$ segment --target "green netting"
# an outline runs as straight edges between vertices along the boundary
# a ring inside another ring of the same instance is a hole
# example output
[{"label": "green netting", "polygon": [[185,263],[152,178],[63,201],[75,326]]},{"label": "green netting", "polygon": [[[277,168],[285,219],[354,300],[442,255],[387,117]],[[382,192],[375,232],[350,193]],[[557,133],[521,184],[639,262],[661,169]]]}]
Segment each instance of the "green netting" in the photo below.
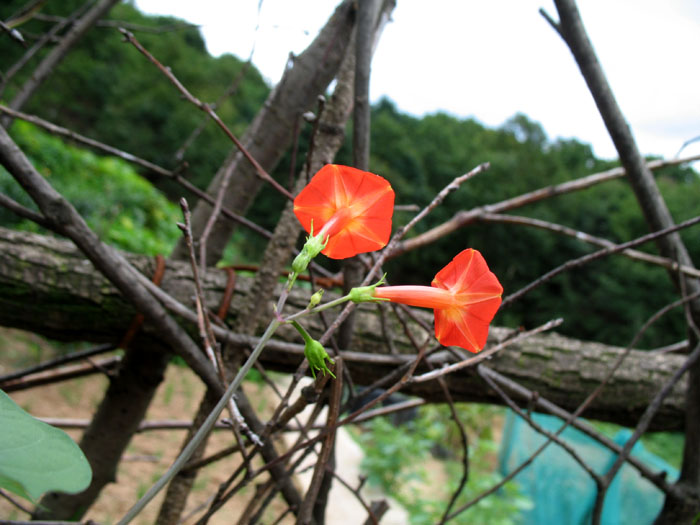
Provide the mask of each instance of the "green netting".
[{"label": "green netting", "polygon": [[[596,493],[595,483],[586,472],[562,446],[552,443],[527,467],[515,477],[523,494],[529,497],[533,503],[532,509],[524,511],[519,522],[525,525],[560,524],[583,525],[589,524]],[[663,493],[626,463],[618,473],[607,492],[602,519],[603,525],[651,524],[663,506]],[[512,471],[525,461],[547,438],[535,431],[520,417],[509,411],[506,420],[500,454],[500,470],[505,475]],[[594,440],[576,429],[569,427],[560,435],[593,470],[601,474],[606,472],[614,462],[617,456]],[[631,453],[653,470],[666,472],[668,480],[675,480],[679,473],[664,461],[648,451],[638,441]],[[562,426],[563,421],[553,416],[533,414],[535,421],[548,431],[555,432]],[[624,444],[632,433],[624,428],[615,435],[614,441],[620,445]]]}]

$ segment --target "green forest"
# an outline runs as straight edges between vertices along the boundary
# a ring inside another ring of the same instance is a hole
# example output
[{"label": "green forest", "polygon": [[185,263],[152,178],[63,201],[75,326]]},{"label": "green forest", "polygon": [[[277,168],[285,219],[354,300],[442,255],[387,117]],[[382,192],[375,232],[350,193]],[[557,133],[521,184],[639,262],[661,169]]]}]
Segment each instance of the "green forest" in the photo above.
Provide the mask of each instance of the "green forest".
[{"label": "green forest", "polygon": [[[456,213],[614,167],[616,163],[596,158],[589,146],[574,139],[550,139],[540,124],[520,113],[498,128],[488,128],[477,121],[440,113],[417,117],[403,113],[387,98],[372,106],[370,170],[387,178],[396,190],[397,204],[424,207],[450,180],[483,162],[490,162],[491,168],[454,193],[411,234],[417,235],[449,219]],[[104,23],[88,33],[22,110],[170,169],[176,169],[204,190],[231,148],[230,141],[210,122],[179,159],[176,154],[203,120],[203,114],[185,101],[160,72],[122,39],[114,24]],[[166,254],[178,238],[176,202],[184,190],[118,159],[101,156],[18,120],[11,127],[11,135],[42,169],[54,186],[68,196],[103,238],[125,250]],[[578,338],[624,346],[648,317],[675,298],[664,269],[614,255],[560,276],[498,314],[497,325],[531,327],[561,315],[565,320],[559,331]],[[107,18],[131,26],[145,47],[172,69],[193,94],[210,104],[230,91],[217,108],[218,115],[240,137],[272,89],[245,59],[229,55],[210,57],[198,29],[175,19],[142,15],[130,3],[119,3]],[[425,250],[407,253],[387,265],[394,283],[427,283],[458,247],[480,249],[503,284],[506,295],[567,260],[595,249],[573,238],[520,225],[479,222],[471,224]],[[515,210],[514,214],[556,223],[616,242],[632,239],[649,231],[625,180],[619,179]],[[700,197],[700,178],[690,167],[673,167],[657,172],[657,180],[676,222],[696,214]],[[666,316],[650,329],[638,346],[652,349],[685,339],[683,315],[680,310]],[[311,129],[301,123],[299,138],[272,175],[285,186],[303,165]],[[256,262],[265,246],[264,239],[241,228],[227,252],[227,262]],[[275,225],[283,199],[270,189],[261,193],[247,217],[269,229]],[[24,51],[7,38],[0,41],[0,70],[6,71]],[[2,104],[10,102],[32,68],[25,68],[10,79],[3,79]],[[29,200],[5,172],[0,169],[0,191],[30,207]],[[80,4],[79,0],[45,4],[43,14],[63,16]],[[691,232],[682,234],[692,257],[700,258],[700,238]],[[9,212],[0,208],[0,225],[31,228]],[[46,20],[31,20],[22,27],[27,34],[42,34],[48,26]],[[0,18],[5,19],[24,3],[12,0],[0,6]],[[336,162],[351,163],[349,137]],[[395,226],[405,224],[415,212],[401,211],[395,215]],[[147,29],[169,27],[164,33]],[[640,249],[655,252],[649,243]],[[139,177],[146,176],[156,189]]]}]

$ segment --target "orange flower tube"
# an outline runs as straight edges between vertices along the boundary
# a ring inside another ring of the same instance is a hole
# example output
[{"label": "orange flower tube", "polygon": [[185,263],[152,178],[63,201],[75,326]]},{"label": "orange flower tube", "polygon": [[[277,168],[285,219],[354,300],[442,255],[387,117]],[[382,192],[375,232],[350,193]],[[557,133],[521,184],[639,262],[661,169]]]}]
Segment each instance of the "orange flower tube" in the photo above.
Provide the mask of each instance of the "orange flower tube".
[{"label": "orange flower tube", "polygon": [[393,286],[375,287],[372,291],[372,298],[434,309],[436,339],[445,346],[456,345],[472,352],[478,352],[484,347],[488,335],[489,325],[500,305],[503,289],[497,278],[489,269],[481,253],[473,249],[466,249],[460,253],[434,277],[430,287],[424,286]]},{"label": "orange flower tube", "polygon": [[387,180],[378,175],[347,166],[329,164],[320,169],[294,200],[294,213],[304,228],[309,233],[318,232],[315,236],[327,243],[321,253],[331,258],[342,259],[383,248],[388,242],[391,232],[394,198],[394,192]]}]

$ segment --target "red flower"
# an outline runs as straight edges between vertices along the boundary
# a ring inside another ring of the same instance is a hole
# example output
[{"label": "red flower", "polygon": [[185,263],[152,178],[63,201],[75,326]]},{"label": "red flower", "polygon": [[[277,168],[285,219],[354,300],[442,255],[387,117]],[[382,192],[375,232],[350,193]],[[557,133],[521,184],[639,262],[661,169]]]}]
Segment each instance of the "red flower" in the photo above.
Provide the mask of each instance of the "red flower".
[{"label": "red flower", "polygon": [[306,187],[300,192],[294,201],[294,212],[304,229],[310,234],[312,228],[323,241],[328,237],[328,243],[321,252],[330,258],[339,259],[351,257],[359,253],[374,251],[384,247],[389,239],[391,231],[391,219],[393,214],[394,192],[386,178],[347,166],[328,164],[317,172]]},{"label": "red flower", "polygon": [[489,325],[501,303],[502,287],[497,278],[489,269],[481,253],[473,249],[466,249],[459,254],[435,276],[430,286],[388,286],[374,288],[373,298],[388,300],[413,306],[433,308],[435,319],[435,335],[439,342],[445,346],[456,345],[472,352],[479,352],[486,343]]}]

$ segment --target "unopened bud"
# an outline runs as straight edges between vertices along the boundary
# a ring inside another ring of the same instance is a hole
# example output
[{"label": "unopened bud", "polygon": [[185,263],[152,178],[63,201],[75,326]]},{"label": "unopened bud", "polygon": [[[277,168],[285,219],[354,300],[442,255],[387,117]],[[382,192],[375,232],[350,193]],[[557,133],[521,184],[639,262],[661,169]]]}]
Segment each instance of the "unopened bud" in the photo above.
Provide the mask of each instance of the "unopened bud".
[{"label": "unopened bud", "polygon": [[311,297],[307,308],[310,310],[319,304],[322,298],[324,291],[323,289],[319,289],[318,291],[314,293]]}]

